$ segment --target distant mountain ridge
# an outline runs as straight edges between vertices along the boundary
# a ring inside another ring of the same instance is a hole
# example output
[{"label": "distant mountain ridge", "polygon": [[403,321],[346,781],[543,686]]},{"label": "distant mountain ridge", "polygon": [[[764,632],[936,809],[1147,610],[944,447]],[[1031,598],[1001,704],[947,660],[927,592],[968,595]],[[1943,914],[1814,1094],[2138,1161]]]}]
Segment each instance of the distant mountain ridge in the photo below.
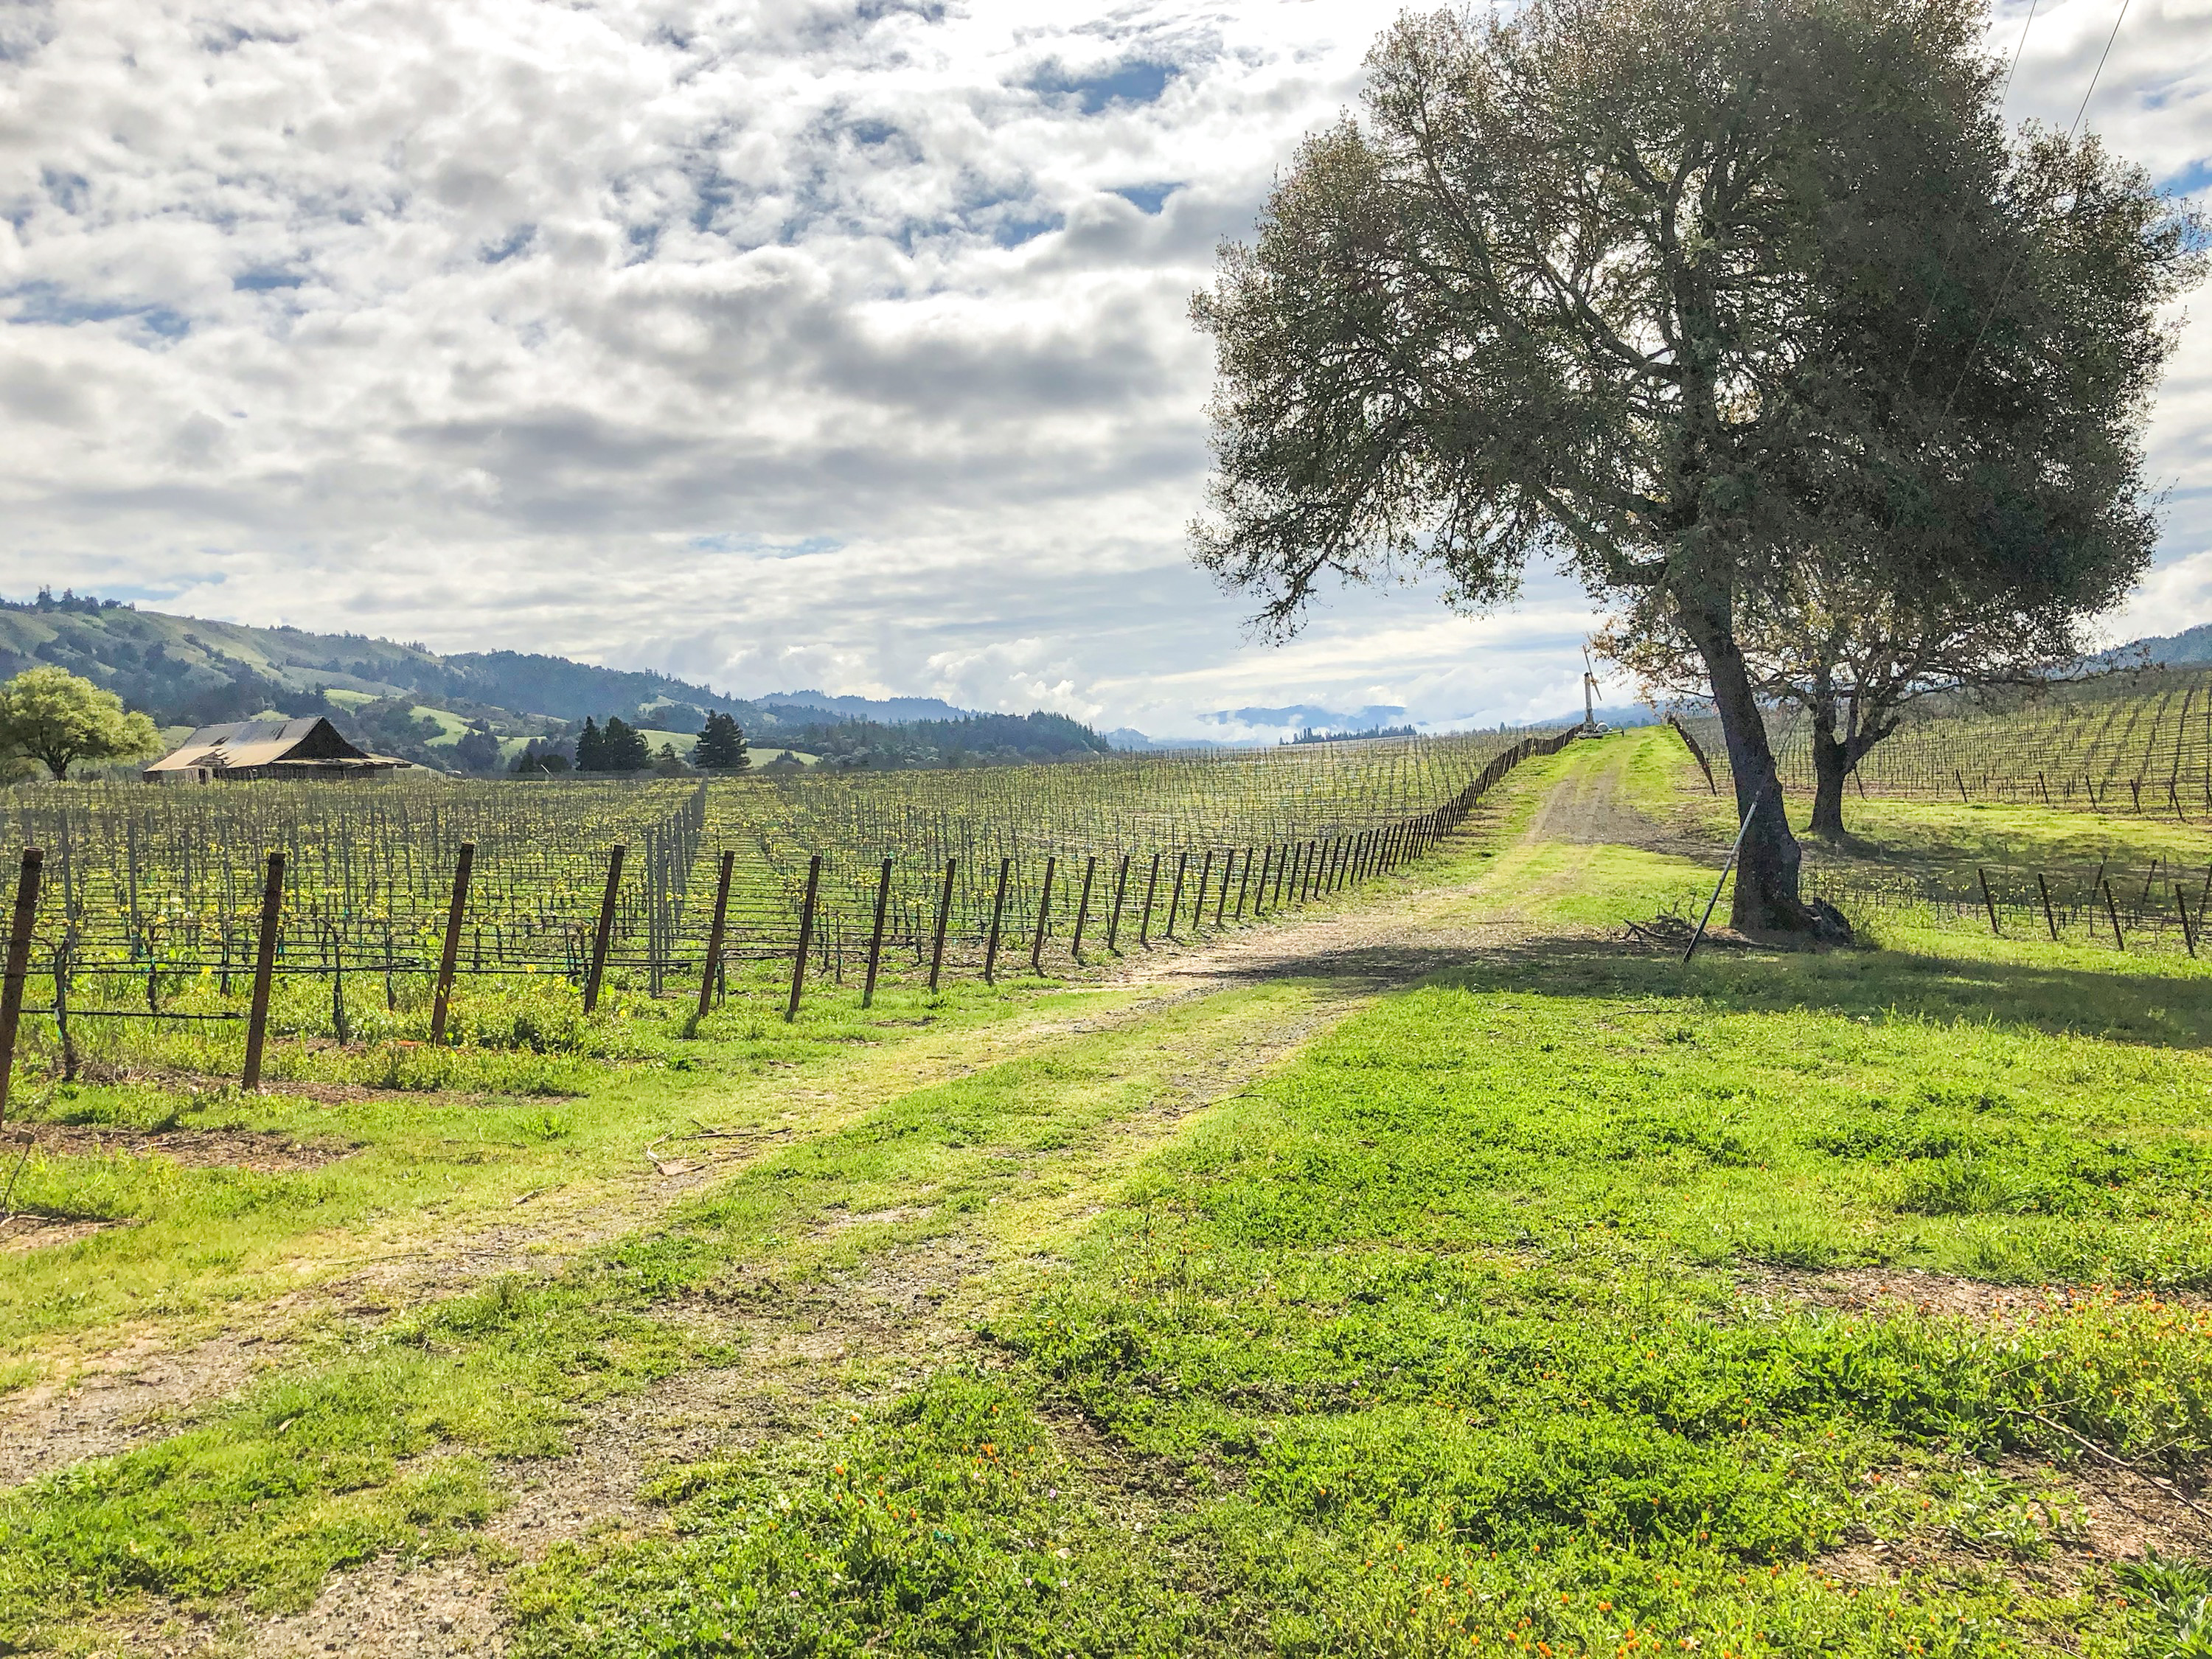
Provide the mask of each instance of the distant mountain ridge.
[{"label": "distant mountain ridge", "polygon": [[2203,623],[2171,635],[2143,637],[2101,654],[2100,661],[2130,657],[2164,665],[2190,665],[2212,662],[2212,623]]},{"label": "distant mountain ridge", "polygon": [[56,664],[112,690],[165,726],[196,726],[243,719],[266,711],[328,714],[358,741],[407,758],[483,770],[534,738],[557,746],[583,719],[615,717],[657,732],[694,733],[714,711],[732,714],[757,744],[805,749],[854,766],[1048,759],[1111,746],[1090,728],[1059,714],[1006,715],[962,709],[936,698],[869,698],[803,690],[745,700],[655,672],[609,669],[549,654],[500,651],[443,654],[380,638],[224,623],[149,611],[66,592],[27,601],[0,601],[0,678],[40,663]]}]

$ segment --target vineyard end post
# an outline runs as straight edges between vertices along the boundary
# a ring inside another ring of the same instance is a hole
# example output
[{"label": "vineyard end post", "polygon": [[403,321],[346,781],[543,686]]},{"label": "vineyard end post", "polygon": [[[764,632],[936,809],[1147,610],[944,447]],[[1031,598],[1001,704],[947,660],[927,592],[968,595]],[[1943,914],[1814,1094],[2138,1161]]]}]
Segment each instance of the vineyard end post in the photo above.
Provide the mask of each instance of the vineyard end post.
[{"label": "vineyard end post", "polygon": [[1005,901],[1012,861],[1012,857],[1003,857],[999,875],[983,967],[983,980],[988,986],[994,983],[995,958],[1000,942]]},{"label": "vineyard end post", "polygon": [[702,1020],[709,1012],[722,962],[728,900],[733,874],[734,850],[726,848],[720,857],[716,896],[711,919],[696,1011],[697,1017]]},{"label": "vineyard end post", "polygon": [[4,985],[0,985],[0,1124],[4,1124],[14,1057],[42,873],[43,851],[37,848],[24,848],[21,855],[17,888],[6,955]]},{"label": "vineyard end post", "polygon": [[1087,919],[1093,888],[1097,863],[1097,857],[1093,854],[1087,857],[1083,887],[1072,938],[1071,954],[1079,965],[1082,963],[1081,950],[1082,938]]},{"label": "vineyard end post", "polygon": [[434,1047],[442,1045],[445,1036],[451,995],[454,982],[460,933],[476,848],[472,842],[464,842],[459,848],[438,975],[434,991],[431,1041]]},{"label": "vineyard end post", "polygon": [[787,1024],[794,1021],[800,1004],[809,951],[812,938],[822,861],[821,854],[811,856],[807,884],[802,907],[799,939],[794,955],[793,974],[785,1017]]},{"label": "vineyard end post", "polygon": [[887,858],[882,860],[861,1005],[863,1010],[871,1007],[877,984],[893,871],[893,860]]},{"label": "vineyard end post", "polygon": [[283,852],[269,853],[256,950],[255,974],[250,1006],[247,1039],[242,1079],[243,1088],[252,1092],[259,1087],[269,1006],[281,915],[284,861]]},{"label": "vineyard end post", "polygon": [[1056,870],[1056,856],[1048,855],[1041,892],[1037,922],[1033,939],[1030,963],[1032,975],[1042,975],[1041,955],[1048,925],[1051,898]]},{"label": "vineyard end post", "polygon": [[1990,886],[1988,882],[1985,870],[1978,866],[1977,872],[1993,936],[2002,936]]},{"label": "vineyard end post", "polygon": [[2051,941],[2057,944],[2059,936],[2055,920],[2055,915],[2047,885],[2042,872],[2039,869],[2036,878],[2039,895]]},{"label": "vineyard end post", "polygon": [[938,991],[950,914],[954,891],[957,860],[948,859],[945,870],[940,900],[936,920],[929,979],[929,989],[933,994]]},{"label": "vineyard end post", "polygon": [[583,1011],[588,1016],[594,1012],[600,993],[617,913],[617,902],[627,844],[617,843],[611,848],[607,875],[585,991]]}]

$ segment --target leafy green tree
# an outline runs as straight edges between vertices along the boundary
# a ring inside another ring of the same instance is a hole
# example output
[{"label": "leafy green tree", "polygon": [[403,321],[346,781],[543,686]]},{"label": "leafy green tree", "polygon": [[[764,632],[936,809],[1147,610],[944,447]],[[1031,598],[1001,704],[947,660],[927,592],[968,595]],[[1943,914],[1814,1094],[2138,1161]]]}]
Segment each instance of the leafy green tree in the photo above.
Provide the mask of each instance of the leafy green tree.
[{"label": "leafy green tree", "polygon": [[583,772],[598,772],[610,769],[607,760],[605,737],[592,718],[587,716],[575,744],[575,769]]},{"label": "leafy green tree", "polygon": [[602,733],[602,770],[625,773],[641,771],[650,766],[653,758],[647,741],[640,732],[617,717],[611,717]]},{"label": "leafy green tree", "polygon": [[540,775],[566,774],[570,769],[569,758],[558,749],[549,744],[541,748],[538,740],[533,738],[529,741],[512,763],[511,770],[518,775]]},{"label": "leafy green tree", "polygon": [[679,777],[690,775],[691,769],[670,742],[665,741],[652,755],[652,769],[656,775],[665,777]]},{"label": "leafy green tree", "polygon": [[478,727],[465,732],[453,747],[455,763],[468,771],[480,773],[495,771],[499,766],[501,746],[496,736],[487,728]]},{"label": "leafy green tree", "polygon": [[147,759],[161,752],[161,738],[147,714],[126,709],[118,696],[56,665],[27,669],[0,686],[0,749],[42,762],[54,779],[62,780],[76,761]]},{"label": "leafy green tree", "polygon": [[750,757],[744,732],[734,718],[725,711],[716,711],[708,714],[692,754],[692,764],[706,771],[736,771],[749,769]]},{"label": "leafy green tree", "polygon": [[1421,567],[1441,573],[1449,603],[1476,610],[1509,601],[1532,558],[1557,562],[1620,614],[1680,630],[1721,718],[1746,833],[1732,915],[1739,927],[1819,931],[1839,921],[1804,904],[1743,623],[1762,607],[1788,626],[1790,574],[1812,549],[1912,612],[1948,584],[1982,596],[2056,547],[2130,575],[2142,559],[2140,429],[2170,339],[2157,307],[2199,274],[2202,225],[2090,142],[2003,128],[2000,65],[1985,55],[1982,0],[1534,0],[1510,13],[1407,15],[1371,52],[1363,113],[1308,139],[1273,193],[1255,246],[1225,248],[1216,287],[1194,303],[1218,355],[1211,509],[1193,529],[1198,559],[1226,585],[1262,594],[1261,622],[1286,635],[1326,574],[1364,581]]}]

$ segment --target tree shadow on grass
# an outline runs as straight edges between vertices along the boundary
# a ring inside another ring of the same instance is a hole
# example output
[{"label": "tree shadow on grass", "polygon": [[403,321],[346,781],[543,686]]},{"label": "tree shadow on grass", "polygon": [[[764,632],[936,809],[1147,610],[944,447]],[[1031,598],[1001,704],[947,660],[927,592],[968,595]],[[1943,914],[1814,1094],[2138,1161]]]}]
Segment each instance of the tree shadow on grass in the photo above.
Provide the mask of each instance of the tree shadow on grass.
[{"label": "tree shadow on grass", "polygon": [[1620,1000],[1680,999],[1725,1012],[1814,1012],[1880,1021],[1907,1018],[1945,1025],[1962,1021],[2175,1049],[2212,1048],[2212,995],[2193,980],[1884,951],[1848,951],[1796,954],[1721,948],[1684,966],[1675,956],[1585,936],[1554,936],[1487,950],[1380,945],[1317,953],[1296,963],[1271,963],[1271,977],[1290,973],[1364,988],[1397,988],[1425,981],[1457,984],[1476,993]]}]

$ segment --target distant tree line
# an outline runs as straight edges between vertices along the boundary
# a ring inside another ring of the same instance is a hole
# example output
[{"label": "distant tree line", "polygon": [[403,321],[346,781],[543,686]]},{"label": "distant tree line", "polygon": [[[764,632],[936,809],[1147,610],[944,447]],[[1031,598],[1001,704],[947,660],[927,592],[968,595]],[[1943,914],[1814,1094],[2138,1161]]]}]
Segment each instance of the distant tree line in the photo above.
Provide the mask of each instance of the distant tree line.
[{"label": "distant tree line", "polygon": [[1411,724],[1392,726],[1376,726],[1357,732],[1335,732],[1306,727],[1282,742],[1286,745],[1293,745],[1394,738],[1406,738],[1418,735],[1417,727]]}]

